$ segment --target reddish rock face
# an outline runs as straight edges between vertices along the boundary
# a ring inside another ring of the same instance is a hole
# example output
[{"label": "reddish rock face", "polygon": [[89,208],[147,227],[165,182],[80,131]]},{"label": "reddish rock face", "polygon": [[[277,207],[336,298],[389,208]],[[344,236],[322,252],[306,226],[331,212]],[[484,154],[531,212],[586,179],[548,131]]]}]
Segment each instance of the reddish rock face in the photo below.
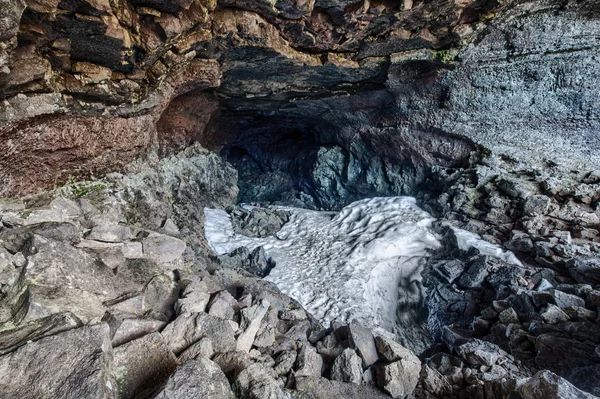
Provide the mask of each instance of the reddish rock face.
[{"label": "reddish rock face", "polygon": [[98,175],[120,169],[128,163],[152,149],[156,142],[155,116],[145,115],[128,118],[103,118],[61,115],[37,118],[33,120],[15,124],[12,128],[0,130],[0,188],[0,196],[10,196],[32,194],[42,189],[48,189],[70,178],[82,178],[91,174]]},{"label": "reddish rock face", "polygon": [[159,152],[159,156],[166,156],[179,151],[185,148],[195,141],[202,141],[202,136],[213,112],[217,110],[218,106],[218,101],[214,95],[201,91],[193,91],[175,98],[164,111],[157,123],[156,127],[158,136]]}]

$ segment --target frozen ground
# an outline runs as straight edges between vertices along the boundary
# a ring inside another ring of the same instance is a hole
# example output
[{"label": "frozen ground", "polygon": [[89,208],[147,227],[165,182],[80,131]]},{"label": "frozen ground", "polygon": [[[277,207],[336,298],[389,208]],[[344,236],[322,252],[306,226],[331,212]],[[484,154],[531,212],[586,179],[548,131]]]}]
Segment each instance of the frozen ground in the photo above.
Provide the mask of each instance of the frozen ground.
[{"label": "frozen ground", "polygon": [[[281,291],[294,298],[326,326],[333,320],[345,322],[357,319],[380,334],[394,334],[396,339],[417,352],[427,347],[429,338],[425,326],[426,318],[423,309],[424,292],[421,282],[421,273],[431,250],[441,245],[431,230],[432,217],[416,206],[415,199],[410,197],[370,198],[353,203],[336,213],[284,207],[292,214],[289,222],[274,236],[263,238],[253,238],[235,234],[228,214],[224,210],[205,209],[205,233],[209,244],[217,254],[229,253],[242,245],[252,249],[262,245],[267,255],[277,263],[266,279],[275,283]],[[470,233],[458,231],[459,244],[465,247],[476,246],[485,253],[506,259],[511,256],[496,246],[486,243]]]}]

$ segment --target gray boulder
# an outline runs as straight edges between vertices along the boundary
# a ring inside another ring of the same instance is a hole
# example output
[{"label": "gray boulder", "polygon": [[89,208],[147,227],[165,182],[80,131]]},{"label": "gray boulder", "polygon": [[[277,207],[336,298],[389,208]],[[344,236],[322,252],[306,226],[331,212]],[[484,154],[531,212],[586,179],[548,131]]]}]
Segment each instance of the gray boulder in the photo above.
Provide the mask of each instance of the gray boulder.
[{"label": "gray boulder", "polygon": [[67,331],[54,336],[47,337],[21,347],[10,353],[0,357],[0,391],[3,397],[28,399],[49,398],[70,398],[111,399],[117,397],[117,385],[112,376],[111,364],[112,354],[109,326],[104,323]]},{"label": "gray boulder", "polygon": [[161,263],[167,263],[175,261],[181,257],[186,248],[186,243],[179,239],[166,235],[152,232],[146,238],[142,240],[143,253],[146,258]]},{"label": "gray boulder", "polygon": [[276,381],[277,375],[271,368],[268,368],[261,364],[256,363],[249,366],[240,373],[234,383],[234,388],[239,399],[287,399],[288,397]]},{"label": "gray boulder", "polygon": [[190,360],[179,366],[169,378],[164,388],[154,399],[233,399],[235,397],[225,376],[216,364],[207,358],[199,358],[195,360]]},{"label": "gray boulder", "polygon": [[196,342],[205,337],[211,338],[215,353],[222,353],[234,351],[236,346],[233,329],[228,321],[203,313],[186,313],[179,316],[162,331],[164,337],[170,348],[175,354],[179,354]]},{"label": "gray boulder", "polygon": [[394,398],[404,398],[411,394],[415,389],[419,381],[421,366],[420,360],[409,351],[407,351],[401,359],[390,364],[375,367],[376,375],[376,382],[378,386],[390,394]]},{"label": "gray boulder", "polygon": [[352,346],[357,349],[358,354],[362,357],[364,367],[370,366],[378,360],[378,357],[374,339],[371,331],[365,328],[356,320],[352,320],[348,327],[350,341]]},{"label": "gray boulder", "polygon": [[160,333],[152,333],[122,345],[114,350],[114,372],[119,388],[119,395],[126,398],[141,397],[147,397],[154,393],[168,378],[177,366],[177,359],[165,343]]},{"label": "gray boulder", "polygon": [[334,361],[331,372],[331,379],[336,381],[347,382],[356,384],[360,384],[362,379],[362,361],[355,351],[347,347]]},{"label": "gray boulder", "polygon": [[296,361],[296,376],[309,376],[320,377],[322,372],[323,364],[323,360],[321,356],[317,353],[315,348],[314,348],[308,344],[304,344],[298,353]]},{"label": "gray boulder", "polygon": [[365,385],[360,385],[335,381],[331,381],[321,377],[298,377],[296,380],[296,389],[301,392],[307,394],[309,398],[336,399],[340,398],[349,399],[381,399],[390,397],[373,386]]},{"label": "gray boulder", "polygon": [[477,339],[473,339],[468,342],[458,347],[457,351],[469,364],[479,366],[481,365],[490,366],[494,365],[500,358],[508,356],[507,354],[495,344]]},{"label": "gray boulder", "polygon": [[120,243],[131,239],[131,229],[127,226],[115,224],[102,224],[93,227],[89,234],[87,238],[90,240],[94,240],[103,242],[114,243]]},{"label": "gray boulder", "polygon": [[598,399],[593,395],[580,390],[566,380],[547,370],[544,370],[539,372],[516,390],[521,396],[522,399],[582,399]]}]

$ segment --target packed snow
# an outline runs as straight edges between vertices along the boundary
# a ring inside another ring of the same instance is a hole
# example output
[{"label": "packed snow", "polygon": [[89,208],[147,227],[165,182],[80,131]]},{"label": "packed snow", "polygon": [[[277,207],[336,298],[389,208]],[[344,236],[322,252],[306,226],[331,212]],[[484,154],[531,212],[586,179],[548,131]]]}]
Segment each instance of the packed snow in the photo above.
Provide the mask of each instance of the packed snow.
[{"label": "packed snow", "polygon": [[[410,197],[368,198],[351,204],[338,213],[281,207],[291,213],[290,221],[274,236],[257,238],[235,234],[229,215],[223,210],[205,208],[205,235],[210,246],[219,255],[229,253],[242,246],[252,249],[262,245],[267,256],[275,261],[276,266],[266,278],[276,284],[281,291],[295,299],[325,325],[335,320],[346,322],[356,319],[383,335],[393,336],[419,353],[428,343],[423,307],[424,293],[420,275],[432,250],[441,246],[431,228],[435,219],[416,205],[416,200]],[[505,259],[510,257],[497,246],[487,243],[470,233],[458,229],[459,244],[465,248],[474,246],[491,255]]]}]

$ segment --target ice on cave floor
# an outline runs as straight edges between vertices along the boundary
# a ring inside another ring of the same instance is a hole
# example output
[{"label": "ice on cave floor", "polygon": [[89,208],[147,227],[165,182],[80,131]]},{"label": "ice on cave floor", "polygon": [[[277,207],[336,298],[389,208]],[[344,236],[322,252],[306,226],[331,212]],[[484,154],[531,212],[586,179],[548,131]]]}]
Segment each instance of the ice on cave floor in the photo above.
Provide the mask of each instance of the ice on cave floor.
[{"label": "ice on cave floor", "polygon": [[[242,246],[252,249],[263,246],[267,256],[275,261],[276,266],[266,278],[276,284],[282,292],[294,298],[326,326],[335,319],[346,324],[354,318],[373,329],[375,333],[392,337],[418,353],[430,345],[430,338],[426,329],[426,318],[421,273],[432,250],[441,246],[431,227],[435,219],[416,205],[416,200],[411,197],[385,197],[357,201],[337,212],[315,211],[297,208],[281,207],[291,213],[290,221],[274,236],[257,238],[235,234],[229,215],[223,210],[205,208],[205,235],[210,246],[219,255],[229,253]],[[511,258],[500,247],[490,244],[467,232],[455,228],[460,245],[464,248],[474,246],[486,253],[504,259]]]}]

